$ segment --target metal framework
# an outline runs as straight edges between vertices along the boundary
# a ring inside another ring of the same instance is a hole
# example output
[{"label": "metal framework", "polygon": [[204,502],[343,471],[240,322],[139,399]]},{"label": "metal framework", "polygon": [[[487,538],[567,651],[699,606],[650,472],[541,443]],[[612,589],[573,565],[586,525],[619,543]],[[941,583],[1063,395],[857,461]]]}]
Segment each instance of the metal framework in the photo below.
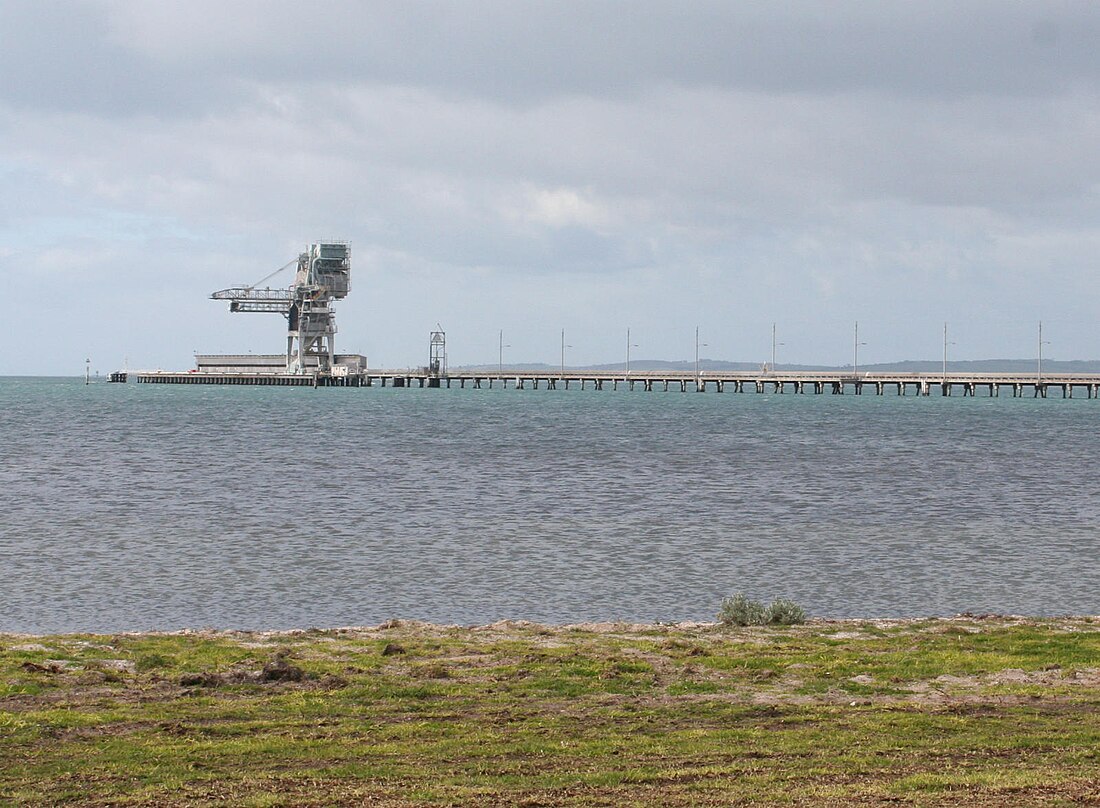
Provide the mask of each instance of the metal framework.
[{"label": "metal framework", "polygon": [[[280,313],[286,317],[288,325],[286,359],[287,373],[300,374],[307,372],[307,357],[317,357],[317,370],[323,374],[331,373],[335,358],[334,337],[337,331],[332,303],[347,296],[350,290],[350,246],[347,242],[327,241],[312,244],[297,258],[297,270],[293,284],[287,288],[255,287],[276,273],[251,286],[234,287],[214,292],[210,298],[230,301],[230,312]],[[293,261],[275,272],[291,267]]]},{"label": "metal framework", "polygon": [[437,378],[447,376],[446,336],[445,332],[441,330],[430,332],[428,375]]}]

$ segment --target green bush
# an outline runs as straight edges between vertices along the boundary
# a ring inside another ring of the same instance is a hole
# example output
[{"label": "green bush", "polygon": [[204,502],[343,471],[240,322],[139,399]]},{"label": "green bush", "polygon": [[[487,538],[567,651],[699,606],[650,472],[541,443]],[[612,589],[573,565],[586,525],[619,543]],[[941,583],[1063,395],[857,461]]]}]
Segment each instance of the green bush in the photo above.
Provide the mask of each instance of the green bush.
[{"label": "green bush", "polygon": [[791,600],[776,598],[766,610],[765,620],[768,624],[785,625],[801,624],[806,622],[807,615],[804,609]]},{"label": "green bush", "polygon": [[791,600],[777,598],[766,608],[761,601],[752,600],[740,592],[723,600],[717,617],[720,623],[729,626],[777,625],[792,625],[807,622],[806,611]]},{"label": "green bush", "polygon": [[718,615],[719,622],[725,625],[747,626],[752,625],[761,625],[765,623],[766,610],[761,602],[750,599],[742,593],[738,593],[731,597],[723,599]]}]

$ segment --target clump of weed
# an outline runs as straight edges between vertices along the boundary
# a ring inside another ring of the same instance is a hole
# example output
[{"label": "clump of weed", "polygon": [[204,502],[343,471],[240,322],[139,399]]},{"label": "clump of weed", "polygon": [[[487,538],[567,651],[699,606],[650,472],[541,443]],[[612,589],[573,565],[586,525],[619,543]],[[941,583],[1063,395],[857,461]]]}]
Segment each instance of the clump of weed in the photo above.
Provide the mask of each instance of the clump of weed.
[{"label": "clump of weed", "polygon": [[718,621],[724,625],[747,626],[765,624],[766,610],[762,603],[751,599],[742,593],[738,593],[733,596],[723,599],[718,615]]},{"label": "clump of weed", "polygon": [[742,593],[723,599],[717,616],[720,623],[729,626],[782,625],[792,625],[806,622],[807,616],[805,610],[791,600],[776,598],[769,607],[765,607],[762,602],[751,599]]},{"label": "clump of weed", "polygon": [[766,610],[765,619],[768,624],[779,625],[792,625],[806,623],[807,615],[804,609],[789,599],[776,598]]}]

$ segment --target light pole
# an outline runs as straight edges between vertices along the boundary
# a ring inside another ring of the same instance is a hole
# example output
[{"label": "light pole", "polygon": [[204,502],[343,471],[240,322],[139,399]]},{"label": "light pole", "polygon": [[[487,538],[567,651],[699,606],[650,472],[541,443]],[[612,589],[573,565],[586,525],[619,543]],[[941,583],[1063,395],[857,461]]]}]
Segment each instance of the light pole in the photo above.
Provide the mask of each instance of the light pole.
[{"label": "light pole", "polygon": [[500,330],[499,335],[498,358],[498,377],[502,377],[503,363],[503,348],[512,346],[508,345],[503,344],[503,330]]},{"label": "light pole", "polygon": [[867,342],[860,342],[859,337],[858,321],[855,322],[854,344],[853,374],[858,376],[858,350],[861,345],[865,346]]},{"label": "light pole", "polygon": [[629,375],[630,371],[630,351],[631,347],[640,347],[637,345],[631,343],[631,331],[628,327],[626,338],[627,338],[626,345],[626,374]]},{"label": "light pole", "polygon": [[564,378],[565,356],[566,348],[572,348],[572,345],[566,345],[565,340],[565,330],[562,328],[561,335],[561,377]]},{"label": "light pole", "polygon": [[699,328],[697,325],[695,332],[695,374],[697,381],[700,377],[700,372],[699,365],[700,361],[699,356],[699,347],[708,347],[708,343],[700,343],[699,336]]},{"label": "light pole", "polygon": [[1049,345],[1050,341],[1044,341],[1042,331],[1042,320],[1038,324],[1038,353],[1037,376],[1037,381],[1041,383],[1042,379],[1042,367],[1043,345]]},{"label": "light pole", "polygon": [[950,345],[954,345],[957,343],[948,341],[948,325],[945,321],[943,331],[943,369],[942,373],[943,377],[943,382],[946,384],[948,347]]},{"label": "light pole", "polygon": [[772,330],[772,338],[771,361],[771,369],[774,374],[776,371],[776,349],[777,345],[783,346],[785,343],[776,343],[776,323],[773,321]]}]

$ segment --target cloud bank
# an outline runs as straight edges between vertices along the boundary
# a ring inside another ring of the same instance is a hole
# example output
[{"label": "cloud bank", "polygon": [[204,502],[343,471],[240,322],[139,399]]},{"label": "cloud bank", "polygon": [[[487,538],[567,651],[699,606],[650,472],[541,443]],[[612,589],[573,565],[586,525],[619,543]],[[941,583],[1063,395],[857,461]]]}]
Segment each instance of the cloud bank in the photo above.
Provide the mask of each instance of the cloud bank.
[{"label": "cloud bank", "polygon": [[863,362],[936,357],[946,320],[959,358],[1031,355],[1039,318],[1058,358],[1097,358],[1100,340],[1091,320],[1096,284],[1100,114],[1100,8],[1093,3],[1007,4],[998,2],[856,3],[402,3],[306,7],[293,3],[12,3],[0,10],[0,166],[7,191],[0,201],[0,268],[25,350],[0,360],[0,373],[77,373],[87,352],[96,366],[187,367],[192,351],[279,351],[282,325],[276,318],[232,316],[205,296],[214,289],[263,277],[319,236],[353,240],[353,293],[340,307],[338,345],[389,367],[423,363],[429,328],[445,325],[454,362],[493,362],[502,328],[515,361],[556,361],[560,329],[567,329],[572,363],[617,361],[630,326],[639,357],[687,359],[698,324],[713,358],[763,361],[770,351],[771,322],[779,323],[782,361],[835,364],[848,361],[853,321],[860,320]]}]

